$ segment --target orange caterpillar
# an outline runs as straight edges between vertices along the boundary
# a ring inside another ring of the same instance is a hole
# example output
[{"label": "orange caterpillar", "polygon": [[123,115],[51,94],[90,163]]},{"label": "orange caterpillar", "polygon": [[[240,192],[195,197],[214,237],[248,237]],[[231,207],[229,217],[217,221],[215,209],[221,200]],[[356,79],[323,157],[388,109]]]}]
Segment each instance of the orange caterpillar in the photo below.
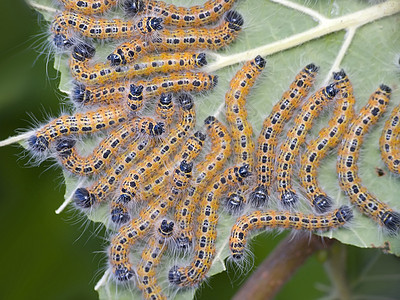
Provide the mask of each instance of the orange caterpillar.
[{"label": "orange caterpillar", "polygon": [[269,195],[269,190],[273,180],[273,174],[275,163],[276,148],[278,141],[278,137],[281,133],[285,124],[292,116],[294,111],[300,104],[303,99],[307,96],[310,89],[314,83],[319,68],[313,64],[309,64],[303,69],[299,73],[291,84],[288,90],[284,92],[280,100],[274,105],[270,114],[264,121],[262,129],[258,138],[258,143],[256,155],[258,161],[256,166],[257,174],[257,186],[251,193],[248,200],[255,206],[262,206],[267,202]]},{"label": "orange caterpillar", "polygon": [[[172,162],[168,162],[161,167],[160,170],[156,171],[153,175],[148,178],[141,189],[140,195],[141,199],[147,200],[158,196],[165,192],[165,183],[172,171],[170,167],[171,163]],[[188,138],[182,148],[181,153],[178,158],[181,160],[188,161],[192,161],[199,155],[206,137],[204,134],[199,131],[197,131]]]},{"label": "orange caterpillar", "polygon": [[155,198],[139,213],[139,217],[134,219],[126,225],[122,226],[116,235],[112,239],[109,254],[109,261],[114,275],[117,281],[126,281],[131,279],[134,273],[132,269],[132,265],[129,260],[129,253],[133,245],[139,238],[143,237],[158,219],[166,214],[169,209],[174,205],[176,201],[179,201],[183,191],[187,186],[191,178],[192,167],[193,163],[192,162],[188,163],[183,160],[173,173],[170,182],[172,187],[167,195]]},{"label": "orange caterpillar", "polygon": [[187,93],[179,96],[181,115],[182,113],[181,120],[165,139],[165,141],[158,147],[153,149],[153,151],[148,155],[148,159],[144,160],[128,173],[120,187],[120,196],[112,201],[112,220],[118,223],[121,219],[126,220],[126,209],[121,208],[131,201],[133,198],[137,198],[136,195],[140,186],[152,175],[158,171],[174,152],[176,152],[188,134],[195,124],[195,112],[192,98]]},{"label": "orange caterpillar", "polygon": [[121,81],[134,78],[140,76],[147,76],[156,73],[165,73],[189,70],[207,65],[206,55],[203,53],[188,52],[174,53],[163,53],[155,55],[151,55],[143,57],[138,61],[133,64],[122,67],[112,68],[104,63],[98,63],[92,66],[88,66],[88,62],[87,58],[83,59],[81,55],[77,55],[78,52],[83,52],[78,48],[87,47],[87,45],[78,44],[72,52],[70,64],[70,69],[73,77],[78,81],[87,85],[98,85],[108,82]]},{"label": "orange caterpillar", "polygon": [[266,62],[261,56],[257,56],[256,58],[245,63],[241,69],[232,78],[228,91],[225,96],[226,117],[229,125],[232,137],[235,158],[234,159],[236,165],[249,164],[249,171],[252,172],[254,165],[254,159],[253,155],[255,146],[252,140],[252,135],[253,131],[251,125],[247,120],[247,111],[245,106],[248,93],[265,66]]},{"label": "orange caterpillar", "polygon": [[342,136],[346,130],[347,125],[354,116],[354,109],[355,99],[353,93],[353,89],[348,77],[342,69],[340,72],[333,74],[334,82],[339,91],[335,107],[332,118],[328,121],[328,126],[324,128],[317,134],[317,138],[308,145],[306,152],[302,155],[299,176],[300,181],[303,187],[306,192],[311,205],[320,213],[326,212],[332,205],[332,199],[328,197],[326,193],[319,187],[317,180],[317,170],[320,162],[326,154],[328,150],[337,146]]},{"label": "orange caterpillar", "polygon": [[177,247],[182,250],[187,250],[191,247],[193,238],[193,215],[200,200],[202,194],[210,182],[222,168],[229,157],[231,153],[231,138],[227,128],[213,116],[209,116],[204,121],[208,135],[211,137],[211,151],[205,158],[203,162],[199,163],[196,167],[197,173],[198,175],[188,190],[187,196],[180,201],[176,209],[175,218],[177,226],[178,224],[177,235]]},{"label": "orange caterpillar", "polygon": [[234,41],[241,30],[244,23],[242,16],[237,11],[229,11],[224,17],[223,23],[214,28],[201,28],[195,27],[187,29],[173,29],[175,30],[164,29],[158,32],[154,37],[142,39],[138,38],[124,43],[117,47],[115,51],[108,56],[107,58],[112,66],[123,65],[130,63],[149,52],[164,51],[170,51],[181,52],[190,49],[203,49],[218,50],[228,45]]},{"label": "orange caterpillar", "polygon": [[152,17],[145,17],[137,21],[125,21],[118,19],[107,19],[83,15],[70,11],[64,11],[57,15],[56,15],[51,25],[50,30],[53,34],[53,42],[57,48],[68,48],[75,43],[73,36],[75,31],[83,36],[95,39],[125,39],[132,38],[139,35],[144,35],[163,28],[162,24],[162,18]]},{"label": "orange caterpillar", "polygon": [[380,151],[382,159],[391,172],[396,174],[400,174],[400,104],[393,109],[393,110],[390,116],[386,122],[382,133],[380,139]]},{"label": "orange caterpillar", "polygon": [[324,106],[326,106],[335,96],[337,92],[335,88],[335,84],[331,84],[326,87],[320,89],[304,103],[299,113],[294,120],[295,124],[289,131],[286,139],[280,150],[278,157],[277,174],[278,191],[282,204],[286,206],[293,206],[297,202],[298,197],[292,187],[291,181],[295,160],[298,155],[300,145],[304,143],[306,135],[312,126],[313,121],[319,114]]},{"label": "orange caterpillar", "polygon": [[59,0],[64,4],[65,10],[71,11],[71,10],[81,14],[90,15],[102,14],[103,13],[113,7],[117,4],[118,0],[63,0]]},{"label": "orange caterpillar", "polygon": [[169,281],[174,284],[181,287],[198,285],[205,277],[212,263],[216,250],[216,246],[217,232],[216,228],[219,216],[217,212],[219,207],[219,200],[229,187],[234,187],[243,183],[244,179],[249,176],[248,165],[244,165],[240,167],[234,167],[227,169],[224,173],[217,177],[208,189],[206,194],[203,196],[199,206],[200,212],[197,220],[197,224],[195,254],[194,258],[190,265],[186,267],[173,266],[170,270],[168,276]]},{"label": "orange caterpillar", "polygon": [[338,152],[337,170],[340,186],[345,193],[350,197],[350,201],[357,206],[363,214],[371,218],[383,226],[391,233],[398,231],[400,226],[400,214],[396,212],[386,204],[378,200],[375,196],[368,192],[366,188],[361,184],[361,180],[358,174],[358,168],[357,163],[364,137],[371,125],[375,124],[387,108],[391,93],[391,88],[382,84],[371,96],[367,104],[361,110],[357,116],[350,124],[344,136]]},{"label": "orange caterpillar", "polygon": [[175,72],[165,75],[161,75],[153,77],[149,80],[139,80],[132,82],[116,82],[105,84],[99,87],[86,87],[81,84],[77,84],[71,95],[72,100],[76,103],[80,103],[86,106],[97,105],[107,105],[116,103],[120,103],[129,97],[133,99],[138,99],[139,103],[137,106],[141,107],[143,101],[159,96],[163,93],[176,92],[192,92],[196,93],[209,90],[216,86],[218,79],[218,75],[210,75],[205,73],[184,71],[182,72]]},{"label": "orange caterpillar", "polygon": [[164,131],[164,123],[160,122],[156,122],[152,119],[147,117],[145,118],[136,117],[130,122],[125,123],[116,129],[110,132],[108,135],[93,152],[90,156],[84,157],[80,156],[76,149],[74,147],[76,141],[71,139],[61,139],[57,144],[56,149],[59,160],[64,167],[69,171],[77,175],[86,176],[97,174],[106,166],[115,155],[121,147],[131,140],[134,134],[145,135],[152,137],[160,136]]},{"label": "orange caterpillar", "polygon": [[155,144],[155,139],[144,139],[142,140],[138,139],[128,144],[127,148],[123,154],[117,156],[113,164],[105,169],[105,174],[98,178],[92,186],[88,188],[78,188],[74,194],[74,201],[77,206],[84,209],[89,208],[98,203],[105,201],[112,191],[113,192],[120,182],[126,172],[130,170],[135,163],[144,159],[149,150],[153,148]]},{"label": "orange caterpillar", "polygon": [[[232,78],[228,91],[225,96],[226,117],[231,131],[234,152],[234,162],[236,165],[249,164],[249,172],[253,172],[254,166],[254,156],[255,146],[252,138],[253,132],[251,124],[247,121],[246,98],[252,87],[266,65],[266,61],[259,55],[252,60],[247,62],[246,62],[238,72]],[[227,202],[229,206],[238,198],[242,197],[239,190],[228,195]],[[236,206],[237,210],[240,206]]]},{"label": "orange caterpillar", "polygon": [[117,105],[111,105],[107,107],[101,107],[96,110],[83,113],[77,113],[71,116],[65,115],[55,119],[36,131],[35,135],[31,136],[28,140],[29,147],[36,152],[43,152],[47,150],[52,142],[58,138],[74,134],[79,134],[79,135],[92,133],[107,129],[118,125],[126,121],[128,117],[126,110],[122,106],[115,104]]},{"label": "orange caterpillar", "polygon": [[229,245],[232,259],[237,262],[242,261],[245,253],[245,249],[247,242],[247,236],[250,231],[258,229],[276,228],[301,230],[316,231],[325,231],[345,225],[353,216],[352,210],[347,206],[341,206],[341,207],[326,215],[306,215],[302,213],[295,213],[288,211],[276,211],[272,210],[262,211],[255,211],[239,217],[232,228],[229,240]]},{"label": "orange caterpillar", "polygon": [[123,6],[126,12],[132,15],[142,14],[162,17],[164,24],[179,27],[200,27],[218,20],[220,16],[230,9],[231,9],[235,1],[233,0],[210,0],[201,6],[193,6],[188,8],[184,7],[178,7],[172,4],[168,4],[162,1],[152,0],[126,0]]},{"label": "orange caterpillar", "polygon": [[141,261],[136,268],[138,287],[142,292],[144,300],[145,299],[155,300],[168,299],[162,292],[162,288],[158,285],[157,280],[156,268],[160,263],[162,256],[168,247],[169,241],[173,236],[174,223],[163,219],[160,224],[156,229],[155,235],[151,237],[141,255]]}]

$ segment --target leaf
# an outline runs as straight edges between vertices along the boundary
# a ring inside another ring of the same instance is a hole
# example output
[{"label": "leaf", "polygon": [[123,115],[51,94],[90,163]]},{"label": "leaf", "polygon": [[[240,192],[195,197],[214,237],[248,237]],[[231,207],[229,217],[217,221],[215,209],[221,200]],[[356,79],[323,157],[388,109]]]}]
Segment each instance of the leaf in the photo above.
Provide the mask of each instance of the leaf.
[{"label": "leaf", "polygon": [[[320,66],[320,73],[314,91],[327,83],[333,71],[343,68],[349,76],[354,87],[358,110],[366,103],[370,95],[382,82],[393,88],[391,109],[400,102],[398,52],[400,48],[400,40],[398,36],[400,3],[392,0],[369,10],[370,4],[366,1],[348,1],[344,0],[326,1],[246,0],[239,1],[235,8],[243,15],[246,25],[237,42],[215,55],[211,55],[215,60],[206,68],[219,75],[219,84],[215,91],[205,96],[197,97],[197,118],[199,129],[205,117],[211,114],[216,114],[223,118],[224,94],[228,88],[229,81],[240,67],[237,63],[252,59],[259,53],[268,58],[267,70],[247,99],[249,118],[256,133],[260,131],[263,120],[302,67],[311,62]],[[380,159],[378,141],[384,120],[372,129],[363,147],[363,152],[359,164],[363,183],[381,199],[399,211],[398,191],[400,191],[400,179],[390,174]],[[400,255],[400,242],[398,237],[389,237],[372,221],[355,211],[354,221],[349,227],[324,234],[324,236],[338,239],[343,243],[366,248],[372,247],[381,248],[387,252]],[[324,161],[320,171],[320,183],[336,201],[337,205],[348,203],[348,198],[339,190],[335,169],[337,151],[332,151]],[[226,269],[223,262],[229,254],[227,240],[234,218],[222,213],[218,229],[217,256],[208,276],[211,276]],[[100,299],[113,299],[114,295],[119,299],[132,299],[131,291],[118,288],[118,292],[112,283],[104,283],[99,290]],[[68,58],[65,54],[56,59],[55,66],[61,73],[60,91],[70,91],[71,78],[68,69]],[[54,11],[52,0],[38,0],[29,2],[50,20]],[[98,59],[104,59],[118,43],[112,44],[96,44]],[[106,208],[102,207],[89,216],[94,221],[104,221]],[[330,117],[328,112],[317,123],[309,138],[311,139]],[[77,180],[67,180],[67,195],[76,188]],[[166,262],[160,270],[164,277],[168,268],[173,262]],[[385,169],[385,176],[377,177],[376,168]],[[187,1],[172,1],[178,5],[188,5]],[[183,298],[194,292],[188,290],[187,294],[179,294]],[[205,1],[191,1],[196,5]]]}]

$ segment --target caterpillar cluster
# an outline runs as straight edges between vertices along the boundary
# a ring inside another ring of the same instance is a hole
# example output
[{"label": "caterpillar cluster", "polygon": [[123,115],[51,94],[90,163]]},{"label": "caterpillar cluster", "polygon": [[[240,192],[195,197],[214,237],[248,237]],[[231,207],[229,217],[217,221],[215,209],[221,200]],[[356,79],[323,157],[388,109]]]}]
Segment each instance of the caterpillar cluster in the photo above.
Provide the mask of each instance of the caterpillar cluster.
[{"label": "caterpillar cluster", "polygon": [[[353,217],[352,207],[338,204],[322,190],[317,180],[317,169],[325,154],[339,145],[337,171],[340,185],[354,205],[393,235],[400,229],[400,214],[366,190],[357,173],[357,161],[364,134],[384,110],[390,97],[390,88],[383,85],[373,94],[367,106],[355,117],[353,87],[344,70],[333,74],[333,82],[310,94],[320,68],[311,62],[301,70],[265,119],[256,142],[246,108],[252,88],[266,67],[266,60],[259,55],[246,62],[233,77],[225,96],[226,125],[213,115],[204,120],[204,129],[196,130],[196,104],[192,94],[208,92],[218,84],[218,76],[201,71],[207,64],[206,51],[228,47],[241,32],[244,22],[240,13],[232,9],[235,0],[210,0],[199,6],[184,8],[152,0],[127,0],[121,3],[129,20],[108,19],[107,11],[117,7],[120,1],[86,0],[60,0],[64,10],[55,16],[50,28],[54,45],[68,54],[71,75],[75,82],[70,94],[75,111],[52,120],[36,130],[26,141],[32,153],[41,158],[54,157],[70,175],[86,179],[87,185],[74,190],[73,200],[75,207],[88,213],[103,205],[108,209],[106,223],[113,232],[108,250],[108,263],[112,278],[117,284],[134,281],[145,299],[164,299],[169,296],[160,279],[167,280],[174,290],[199,286],[206,278],[216,254],[217,228],[220,216],[227,212],[237,216],[228,239],[232,261],[243,261],[250,230],[278,228],[320,232],[345,226]],[[398,106],[386,124],[380,142],[382,157],[390,170],[399,173],[399,110]],[[315,120],[326,105],[334,107],[333,116],[312,142],[305,142]],[[96,40],[117,40],[122,43],[103,61],[96,60]],[[174,256],[176,263],[162,275],[154,270],[162,261],[162,255]],[[93,136],[98,142],[89,155],[82,154],[81,139]],[[142,242],[147,243],[138,264],[131,260],[134,251]],[[306,214],[297,209],[303,199],[316,213]],[[303,189],[297,192],[292,180],[298,178]],[[274,199],[279,199],[278,210],[269,208]],[[184,256],[192,259],[185,265],[179,260]]]}]

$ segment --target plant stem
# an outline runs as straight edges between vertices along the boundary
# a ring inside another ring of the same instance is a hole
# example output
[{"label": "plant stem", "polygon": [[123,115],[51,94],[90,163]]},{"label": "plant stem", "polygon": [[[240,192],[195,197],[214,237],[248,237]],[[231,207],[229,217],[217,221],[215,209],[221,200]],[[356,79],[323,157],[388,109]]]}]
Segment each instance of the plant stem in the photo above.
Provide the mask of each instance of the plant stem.
[{"label": "plant stem", "polygon": [[301,235],[295,238],[289,236],[284,239],[258,268],[254,274],[250,277],[232,299],[237,300],[245,299],[262,300],[272,299],[281,288],[301,265],[307,260],[307,258],[317,251],[330,247],[334,242],[334,240],[323,240],[318,236]]}]

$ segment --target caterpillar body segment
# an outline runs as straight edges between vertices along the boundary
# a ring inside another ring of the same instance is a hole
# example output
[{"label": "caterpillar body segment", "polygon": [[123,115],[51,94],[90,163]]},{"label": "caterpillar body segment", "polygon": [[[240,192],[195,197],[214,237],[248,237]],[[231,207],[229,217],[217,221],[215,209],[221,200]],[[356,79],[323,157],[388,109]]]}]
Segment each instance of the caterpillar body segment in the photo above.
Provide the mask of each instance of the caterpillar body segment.
[{"label": "caterpillar body segment", "polygon": [[216,27],[210,28],[205,28],[193,27],[189,29],[164,29],[160,31],[152,37],[135,39],[124,43],[118,46],[114,52],[110,54],[107,58],[112,66],[126,65],[135,61],[146,54],[154,52],[169,51],[179,52],[191,50],[218,50],[232,43],[236,38],[240,32],[244,23],[242,16],[235,11],[229,11],[224,17],[223,22]]},{"label": "caterpillar body segment", "polygon": [[167,299],[157,281],[156,267],[160,264],[163,255],[167,249],[170,239],[173,238],[174,222],[169,222],[164,218],[156,230],[155,235],[151,237],[147,245],[141,255],[141,260],[136,269],[138,287],[142,292],[144,298],[153,300],[160,299]]},{"label": "caterpillar body segment", "polygon": [[[217,85],[218,79],[218,75],[211,75],[200,72],[195,72],[184,71],[180,72],[173,72],[166,75],[158,75],[153,77],[149,80],[144,79],[125,82],[120,82],[105,84],[101,86],[87,86],[77,83],[71,95],[72,101],[83,106],[102,105],[108,105],[117,103],[121,103],[129,97],[132,102],[136,100],[138,102],[136,110],[144,104],[149,99],[161,96],[164,93],[168,93],[191,92],[196,93],[209,91]],[[135,110],[134,106],[130,106],[131,110]]]},{"label": "caterpillar body segment", "polygon": [[118,0],[84,0],[86,1],[80,0],[58,0],[64,4],[65,10],[72,11],[73,11],[80,14],[89,15],[94,15],[101,14],[112,8],[116,6],[118,2]]},{"label": "caterpillar body segment", "polygon": [[211,116],[204,120],[208,136],[211,138],[211,152],[207,154],[204,160],[196,166],[197,173],[197,177],[193,179],[192,185],[188,189],[187,195],[180,201],[176,209],[175,218],[177,226],[176,240],[178,249],[185,251],[191,248],[193,242],[194,230],[193,221],[194,213],[201,200],[201,196],[210,182],[223,167],[231,153],[231,138],[228,129],[218,120],[215,117]]},{"label": "caterpillar body segment", "polygon": [[174,204],[175,202],[179,200],[191,177],[192,169],[193,164],[182,160],[180,164],[174,171],[170,181],[171,189],[167,197],[159,197],[155,198],[139,213],[139,217],[133,219],[127,224],[122,226],[116,235],[112,238],[109,253],[109,260],[113,274],[118,281],[125,281],[129,280],[134,276],[133,267],[129,259],[129,253],[134,243],[148,232],[148,231],[160,217],[163,217]]},{"label": "caterpillar body segment", "polygon": [[[161,169],[150,176],[147,182],[143,184],[144,186],[140,192],[140,197],[146,200],[165,194],[166,191],[165,186],[166,179],[168,178],[172,171],[171,164],[173,164],[177,161],[182,161],[182,168],[188,167],[187,164],[193,164],[193,160],[199,155],[206,137],[204,134],[198,131],[188,137],[179,154],[176,156],[174,161],[166,163]],[[181,173],[183,171],[178,169],[177,173]]]},{"label": "caterpillar body segment", "polygon": [[215,21],[233,6],[235,1],[233,0],[210,0],[206,2],[202,6],[198,5],[187,8],[188,7],[180,7],[157,0],[126,0],[123,5],[127,13],[134,16],[149,15],[157,16],[163,18],[164,25],[169,25],[177,27],[200,27]]},{"label": "caterpillar body segment", "polygon": [[385,123],[379,142],[380,146],[381,157],[388,169],[395,174],[400,174],[400,104],[393,109],[391,114]]},{"label": "caterpillar body segment", "polygon": [[295,109],[299,106],[301,102],[307,95],[314,82],[319,69],[315,64],[309,64],[298,73],[287,91],[285,91],[280,100],[274,105],[270,114],[264,121],[257,143],[256,155],[257,161],[256,167],[257,185],[250,194],[249,198],[249,202],[256,207],[263,206],[268,201],[270,190],[273,180],[273,176],[275,165],[276,148],[278,143],[278,137],[283,130],[285,124],[292,116]]},{"label": "caterpillar body segment", "polygon": [[162,23],[163,18],[151,17],[145,17],[136,21],[126,21],[119,19],[108,19],[97,17],[84,15],[71,11],[64,11],[54,17],[50,30],[53,35],[53,42],[56,47],[61,49],[65,49],[70,47],[76,43],[75,35],[77,34],[88,38],[104,40],[105,39],[127,39],[137,36],[149,34],[157,30],[161,30],[163,28]]},{"label": "caterpillar body segment", "polygon": [[28,146],[35,152],[43,152],[49,149],[52,142],[59,138],[74,135],[78,135],[94,133],[103,130],[114,127],[125,122],[128,118],[128,113],[121,105],[109,105],[107,108],[101,107],[95,110],[84,113],[77,113],[73,115],[65,115],[55,119],[36,131],[37,132],[28,139]]},{"label": "caterpillar body segment", "polygon": [[[119,184],[123,177],[131,168],[135,163],[144,159],[146,155],[155,145],[155,139],[144,139],[142,140],[136,140],[128,145],[125,151],[119,155],[111,166],[105,168],[104,174],[101,175],[93,185],[88,188],[80,188],[75,191],[73,199],[76,205],[80,208],[86,209],[105,201],[116,188]],[[121,207],[122,211],[123,207]]]},{"label": "caterpillar body segment", "polygon": [[345,133],[338,152],[337,170],[339,181],[339,185],[349,198],[352,203],[365,215],[369,217],[389,231],[389,233],[395,233],[399,231],[400,225],[400,214],[396,212],[388,205],[378,199],[363,186],[361,179],[358,174],[358,168],[357,164],[361,148],[365,135],[373,124],[374,125],[386,110],[391,96],[391,88],[383,84],[370,96],[367,104],[361,110],[355,119],[353,119]]},{"label": "caterpillar body segment", "polygon": [[328,121],[328,126],[324,128],[317,134],[317,138],[309,143],[306,151],[301,158],[301,165],[299,175],[300,181],[307,194],[310,203],[318,213],[323,213],[330,209],[333,203],[332,199],[323,191],[317,181],[317,170],[321,161],[326,154],[328,150],[337,146],[348,124],[354,116],[354,108],[355,100],[352,85],[348,77],[343,70],[333,75],[336,87],[339,91],[335,107],[332,118]]},{"label": "caterpillar body segment", "polygon": [[335,84],[331,84],[319,90],[304,103],[299,113],[294,120],[295,124],[287,133],[287,137],[279,152],[277,162],[278,160],[276,175],[277,173],[277,188],[281,202],[285,206],[292,206],[297,203],[298,197],[292,186],[293,167],[295,160],[299,153],[299,147],[305,140],[307,132],[311,129],[314,120],[322,110],[335,96],[337,92]]},{"label": "caterpillar body segment", "polygon": [[196,232],[196,241],[194,258],[188,267],[181,267],[175,266],[170,269],[168,276],[169,281],[173,284],[180,287],[193,286],[197,286],[205,277],[212,263],[216,250],[216,243],[217,233],[216,228],[218,221],[218,211],[220,199],[229,187],[233,187],[242,184],[246,177],[250,176],[247,164],[242,166],[229,168],[222,174],[215,181],[207,190],[200,203],[200,212],[197,220],[198,224]]},{"label": "caterpillar body segment", "polygon": [[105,63],[99,63],[92,65],[88,59],[81,59],[81,56],[77,55],[78,49],[83,47],[80,45],[74,47],[71,57],[70,64],[70,69],[73,77],[79,82],[87,86],[99,85],[110,82],[123,81],[143,76],[147,76],[156,73],[163,73],[167,74],[171,72],[187,71],[207,65],[206,53],[189,52],[153,54],[141,57],[141,59],[129,65],[114,68]]},{"label": "caterpillar body segment", "polygon": [[278,228],[289,229],[313,231],[325,231],[345,225],[353,216],[352,210],[347,206],[341,206],[341,207],[325,215],[308,215],[301,213],[295,213],[288,211],[278,211],[272,210],[260,211],[255,211],[239,217],[232,228],[229,240],[229,245],[231,254],[231,258],[235,261],[241,261],[244,257],[248,234],[253,230],[260,229]]},{"label": "caterpillar body segment", "polygon": [[139,190],[139,186],[144,184],[146,180],[158,171],[178,149],[194,126],[195,124],[195,111],[192,97],[187,94],[182,94],[179,98],[181,117],[181,121],[177,124],[176,128],[172,129],[161,145],[153,149],[149,155],[149,159],[143,161],[128,173],[123,182],[121,183],[119,196],[112,201],[112,219],[117,221],[121,219],[121,218],[126,219],[126,217],[120,217],[120,215],[116,213],[115,208],[120,209],[121,205],[126,205],[133,199],[138,200],[136,196]]}]

